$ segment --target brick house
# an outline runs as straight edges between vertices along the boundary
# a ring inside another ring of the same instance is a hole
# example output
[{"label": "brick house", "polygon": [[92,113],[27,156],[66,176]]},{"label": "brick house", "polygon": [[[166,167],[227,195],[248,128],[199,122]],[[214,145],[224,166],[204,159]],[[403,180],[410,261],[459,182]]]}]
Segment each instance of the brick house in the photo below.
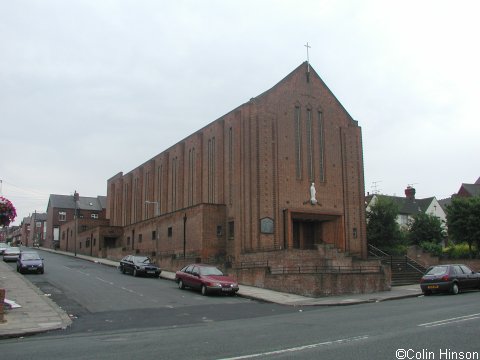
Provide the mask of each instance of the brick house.
[{"label": "brick house", "polygon": [[[124,227],[123,237],[119,241],[122,253],[134,252],[155,256],[164,268],[176,271],[183,263],[194,261],[211,262],[223,265],[243,283],[313,295],[384,290],[389,276],[379,263],[367,260],[362,146],[361,129],[327,87],[312,67],[305,62],[272,88],[209,124],[126,174],[119,173],[107,181],[107,214],[111,226]],[[288,268],[299,268],[304,284],[311,284],[308,290],[296,288],[294,277],[288,275]],[[346,270],[334,276],[328,270],[335,269]],[[279,269],[283,269],[283,276],[273,275]],[[316,270],[307,275],[307,268]],[[362,276],[355,273],[364,268]]]},{"label": "brick house", "polygon": [[106,220],[106,196],[88,197],[81,197],[76,191],[74,195],[63,195],[51,194],[49,198],[47,209],[47,224],[45,240],[42,246],[50,248],[55,248],[60,246],[60,230],[61,226],[75,219],[75,213],[77,210],[78,219],[84,219],[94,223],[98,220]]}]

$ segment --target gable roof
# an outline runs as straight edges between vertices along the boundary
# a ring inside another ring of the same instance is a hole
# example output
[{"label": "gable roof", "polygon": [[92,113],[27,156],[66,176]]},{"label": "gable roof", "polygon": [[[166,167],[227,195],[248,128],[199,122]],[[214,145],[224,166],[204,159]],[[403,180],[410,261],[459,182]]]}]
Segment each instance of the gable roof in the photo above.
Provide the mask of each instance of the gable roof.
[{"label": "gable roof", "polygon": [[[106,208],[106,196],[88,197],[84,197],[80,196],[79,199],[78,208],[82,210],[86,210],[101,211]],[[65,195],[51,194],[49,200],[48,207],[66,209],[75,209],[76,207],[75,201],[73,195]]]},{"label": "gable roof", "polygon": [[389,199],[397,205],[399,212],[399,214],[404,215],[415,215],[421,213],[425,213],[430,205],[434,201],[435,197],[431,197],[422,199],[409,198],[385,195],[376,195],[376,196]]},{"label": "gable roof", "polygon": [[480,184],[467,184],[463,183],[460,190],[463,188],[465,191],[473,197],[478,196],[480,196]]}]

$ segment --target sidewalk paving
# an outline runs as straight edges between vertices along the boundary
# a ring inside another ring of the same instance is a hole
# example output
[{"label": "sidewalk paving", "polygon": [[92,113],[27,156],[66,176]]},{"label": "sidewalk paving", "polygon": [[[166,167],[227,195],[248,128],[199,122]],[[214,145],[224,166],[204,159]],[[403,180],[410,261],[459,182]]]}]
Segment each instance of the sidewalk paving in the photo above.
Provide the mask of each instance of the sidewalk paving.
[{"label": "sidewalk paving", "polygon": [[[31,283],[2,261],[0,265],[0,288],[6,288],[6,298],[14,301],[21,305],[21,308],[6,310],[4,315],[6,322],[0,324],[0,338],[9,337],[16,337],[54,330],[67,328],[72,322],[67,313],[56,304]],[[245,285],[240,285],[238,296],[262,301],[291,306],[331,306],[350,305],[420,296],[422,294],[419,285],[412,285],[393,287],[391,291],[378,292],[367,294],[354,294],[317,298],[308,297]],[[77,258],[117,268],[120,262],[77,254]],[[163,270],[159,277],[174,281],[175,273]],[[73,257],[75,254],[43,248],[41,250]]]}]

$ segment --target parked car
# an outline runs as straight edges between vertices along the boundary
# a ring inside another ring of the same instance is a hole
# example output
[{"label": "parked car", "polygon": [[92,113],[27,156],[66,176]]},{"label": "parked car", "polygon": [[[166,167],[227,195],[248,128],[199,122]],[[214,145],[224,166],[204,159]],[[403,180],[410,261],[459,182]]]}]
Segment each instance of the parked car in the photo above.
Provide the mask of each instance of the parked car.
[{"label": "parked car", "polygon": [[425,295],[429,295],[434,292],[449,292],[453,294],[458,294],[461,290],[470,289],[480,289],[480,273],[477,273],[464,264],[447,264],[443,265],[438,265],[430,267],[421,279],[420,284],[422,291]]},{"label": "parked car", "polygon": [[29,251],[21,252],[19,257],[17,260],[17,271],[21,273],[32,272],[43,274],[44,272],[44,262],[37,252]]},{"label": "parked car", "polygon": [[21,252],[20,248],[16,247],[9,247],[5,249],[3,253],[3,259],[5,262],[10,261],[16,261],[18,258]]},{"label": "parked car", "polygon": [[151,259],[145,256],[128,255],[120,261],[119,269],[123,274],[127,273],[131,273],[134,277],[141,275],[152,276],[158,278],[161,272],[161,269],[151,261]]},{"label": "parked car", "polygon": [[190,264],[176,272],[175,279],[180,289],[187,287],[200,290],[202,295],[206,295],[210,293],[223,293],[231,295],[235,295],[239,288],[238,283],[233,278],[226,275],[220,270],[214,266],[202,264]]},{"label": "parked car", "polygon": [[9,247],[6,243],[0,243],[0,254],[2,254],[3,256],[3,254],[5,250],[5,249]]}]

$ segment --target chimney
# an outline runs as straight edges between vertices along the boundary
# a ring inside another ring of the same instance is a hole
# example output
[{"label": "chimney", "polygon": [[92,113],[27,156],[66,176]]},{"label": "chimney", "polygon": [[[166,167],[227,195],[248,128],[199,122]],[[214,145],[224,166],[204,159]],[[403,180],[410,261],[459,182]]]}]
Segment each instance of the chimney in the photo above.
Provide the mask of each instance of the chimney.
[{"label": "chimney", "polygon": [[407,188],[405,190],[405,194],[407,199],[411,200],[415,200],[415,195],[416,191],[413,187],[409,186],[407,186]]}]

